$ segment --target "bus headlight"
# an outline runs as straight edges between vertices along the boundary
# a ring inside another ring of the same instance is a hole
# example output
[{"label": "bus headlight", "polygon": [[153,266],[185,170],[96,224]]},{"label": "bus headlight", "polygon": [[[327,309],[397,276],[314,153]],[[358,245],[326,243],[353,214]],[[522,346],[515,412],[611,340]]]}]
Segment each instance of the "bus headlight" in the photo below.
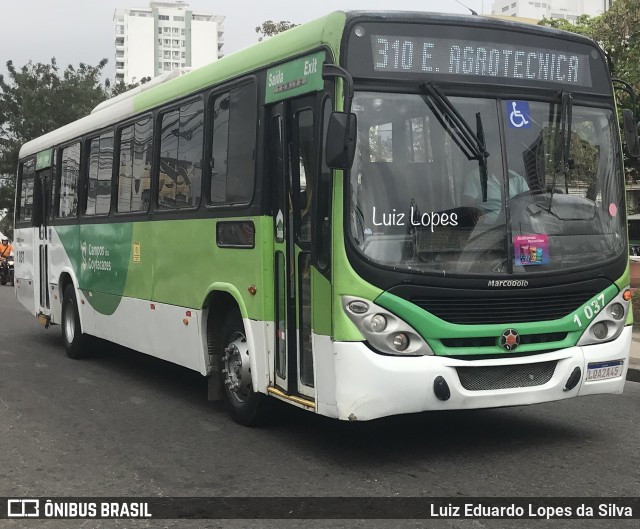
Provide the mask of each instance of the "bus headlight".
[{"label": "bus headlight", "polygon": [[611,313],[612,317],[616,320],[621,320],[625,314],[625,310],[623,306],[619,303],[616,302],[611,305],[610,308]]},{"label": "bus headlight", "polygon": [[622,332],[626,323],[626,318],[629,308],[629,301],[624,300],[626,288],[622,290],[606,307],[602,308],[590,323],[578,342],[578,346],[597,344],[611,341],[617,338]]},{"label": "bus headlight", "polygon": [[376,350],[385,354],[415,356],[435,354],[423,338],[408,324],[387,310],[370,302],[348,296],[343,296],[342,301],[345,312],[351,320],[355,324],[371,346]]},{"label": "bus headlight", "polygon": [[393,339],[393,344],[394,348],[398,351],[402,351],[406,350],[410,343],[408,336],[404,333],[397,333]]},{"label": "bus headlight", "polygon": [[604,340],[607,336],[609,331],[606,323],[601,321],[596,323],[591,326],[591,331],[594,337],[600,340]]},{"label": "bus headlight", "polygon": [[380,314],[376,314],[371,318],[370,323],[370,327],[372,332],[378,333],[382,332],[386,329],[387,325],[387,320],[384,315]]}]

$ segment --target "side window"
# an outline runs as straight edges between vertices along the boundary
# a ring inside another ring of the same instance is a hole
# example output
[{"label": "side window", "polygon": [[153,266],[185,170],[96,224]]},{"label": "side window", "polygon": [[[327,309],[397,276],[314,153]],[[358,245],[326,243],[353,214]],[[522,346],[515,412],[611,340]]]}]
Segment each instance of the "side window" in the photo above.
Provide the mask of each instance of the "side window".
[{"label": "side window", "polygon": [[203,141],[204,104],[202,100],[195,100],[162,115],[158,196],[158,205],[162,208],[190,208],[199,206],[201,192],[201,185]]},{"label": "side window", "polygon": [[111,182],[113,158],[113,131],[104,132],[100,137],[90,139],[88,177],[88,193],[87,200],[86,215],[106,214],[110,212],[111,189]]},{"label": "side window", "polygon": [[253,196],[255,177],[255,151],[257,120],[257,97],[255,83],[249,83],[233,89],[227,93],[214,95],[213,112],[213,132],[211,186],[210,203],[216,205],[248,204]]},{"label": "side window", "polygon": [[126,212],[147,211],[150,198],[150,175],[152,155],[153,131],[153,117],[148,116],[122,129],[120,136],[120,149],[117,212]]},{"label": "side window", "polygon": [[57,216],[62,218],[67,217],[75,217],[77,213],[78,197],[78,184],[80,169],[80,143],[76,143],[62,149],[61,162],[60,186],[59,191]]},{"label": "side window", "polygon": [[311,242],[311,216],[313,200],[313,193],[316,186],[315,180],[317,171],[316,164],[316,145],[314,141],[314,118],[313,111],[309,109],[301,110],[297,115],[297,124],[298,140],[297,144],[298,152],[299,174],[299,206],[300,210],[299,215],[300,228],[299,233],[299,240],[306,242]]},{"label": "side window", "polygon": [[225,93],[216,96],[213,107],[213,136],[211,167],[211,188],[210,201],[212,204],[221,205],[226,203],[226,190],[228,167],[228,145],[230,93]]},{"label": "side window", "polygon": [[23,163],[22,168],[20,198],[20,202],[19,221],[27,221],[31,220],[33,213],[33,199],[35,170],[35,161],[33,158]]}]

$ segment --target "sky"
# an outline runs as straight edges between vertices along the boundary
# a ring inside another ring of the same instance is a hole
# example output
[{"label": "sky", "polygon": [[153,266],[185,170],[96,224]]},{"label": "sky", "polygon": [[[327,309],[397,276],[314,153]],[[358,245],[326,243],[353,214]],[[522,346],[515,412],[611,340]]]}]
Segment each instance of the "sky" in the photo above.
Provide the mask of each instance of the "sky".
[{"label": "sky", "polygon": [[[95,65],[103,58],[109,58],[109,63],[105,71],[107,77],[114,78],[115,50],[114,46],[115,32],[113,17],[116,8],[139,7],[148,7],[149,0],[0,0],[0,20],[4,28],[0,33],[0,73],[6,73],[5,63],[11,59],[16,66],[22,66],[30,60],[34,62],[47,62],[54,56],[61,67],[82,62]],[[452,0],[217,0],[187,0],[192,10],[225,15],[225,42],[223,50],[226,55],[257,42],[255,27],[270,19],[275,21],[286,20],[297,23],[303,23],[336,10],[400,10],[469,13],[464,7]],[[461,0],[464,4],[480,13],[490,11],[493,0]]]}]

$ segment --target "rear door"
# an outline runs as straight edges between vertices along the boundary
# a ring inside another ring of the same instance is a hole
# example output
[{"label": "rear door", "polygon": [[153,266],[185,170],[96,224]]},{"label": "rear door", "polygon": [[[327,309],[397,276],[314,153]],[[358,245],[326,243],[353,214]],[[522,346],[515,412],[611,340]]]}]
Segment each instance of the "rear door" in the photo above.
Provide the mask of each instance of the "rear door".
[{"label": "rear door", "polygon": [[50,316],[49,269],[49,255],[50,231],[49,223],[53,189],[52,156],[52,151],[48,150],[38,154],[36,162],[36,171],[34,183],[33,217],[34,237],[33,257],[34,267],[34,297],[36,314],[42,315],[42,323],[47,322]]}]

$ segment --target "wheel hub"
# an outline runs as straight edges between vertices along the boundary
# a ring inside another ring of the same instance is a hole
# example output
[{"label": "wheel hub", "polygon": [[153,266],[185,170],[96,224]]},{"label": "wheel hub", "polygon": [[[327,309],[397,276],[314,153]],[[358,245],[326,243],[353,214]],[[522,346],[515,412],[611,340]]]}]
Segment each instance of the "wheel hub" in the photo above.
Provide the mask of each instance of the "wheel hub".
[{"label": "wheel hub", "polygon": [[229,338],[228,345],[224,348],[223,367],[222,371],[224,384],[230,392],[241,402],[245,401],[250,395],[252,384],[249,357],[249,351],[245,336],[240,333],[235,333]]}]

